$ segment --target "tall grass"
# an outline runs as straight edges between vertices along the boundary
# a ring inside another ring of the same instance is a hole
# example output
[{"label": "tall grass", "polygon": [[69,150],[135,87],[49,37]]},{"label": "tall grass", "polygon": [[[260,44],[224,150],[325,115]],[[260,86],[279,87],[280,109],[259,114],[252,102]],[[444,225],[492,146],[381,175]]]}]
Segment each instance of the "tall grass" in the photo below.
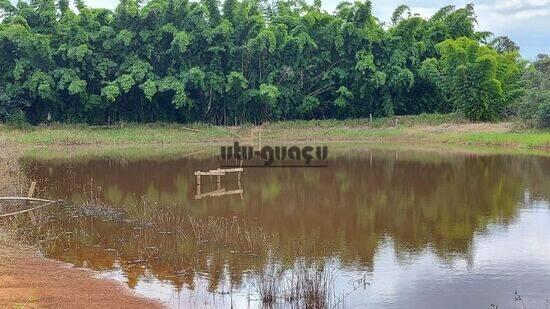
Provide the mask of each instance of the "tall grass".
[{"label": "tall grass", "polygon": [[175,124],[125,124],[114,126],[103,126],[99,127],[83,125],[56,124],[56,125],[33,127],[29,129],[15,129],[0,125],[0,130],[4,132],[3,138],[5,142],[10,143],[38,145],[57,145],[62,146],[85,145],[110,145],[133,144],[184,144],[192,142],[198,142],[231,140],[236,136],[232,129],[225,127],[220,127],[203,124],[193,124],[184,126]]},{"label": "tall grass", "polygon": [[279,264],[271,260],[260,270],[256,276],[256,292],[259,296],[262,304],[265,307],[271,307],[279,301],[282,297],[281,293],[284,287],[283,286],[284,271],[283,267]]},{"label": "tall grass", "polygon": [[0,196],[17,196],[22,194],[24,189],[25,185],[30,185],[30,181],[26,181],[23,174],[21,173],[18,158],[21,151],[18,149],[11,149],[0,145]]},{"label": "tall grass", "polygon": [[343,292],[338,296],[336,292],[335,281],[335,270],[323,263],[308,263],[304,260],[296,262],[290,269],[285,269],[272,258],[266,265],[256,276],[256,292],[259,296],[263,307],[270,308],[274,307],[293,308],[307,308],[316,309],[335,308],[340,306],[344,307],[346,298],[363,286],[365,289],[368,284],[365,277],[357,281],[353,281],[348,290]]},{"label": "tall grass", "polygon": [[316,309],[331,308],[335,306],[335,302],[334,273],[324,266],[316,266],[308,267],[303,263],[299,263],[297,267],[293,270],[288,284],[289,288],[285,296],[285,300],[297,308],[309,308]]},{"label": "tall grass", "polygon": [[235,252],[257,255],[267,252],[269,245],[269,238],[262,228],[257,226],[249,227],[244,220],[240,222],[235,216],[231,219],[222,217],[211,217],[206,220],[189,217],[189,222],[192,229],[192,234],[197,246],[210,245],[222,246]]}]

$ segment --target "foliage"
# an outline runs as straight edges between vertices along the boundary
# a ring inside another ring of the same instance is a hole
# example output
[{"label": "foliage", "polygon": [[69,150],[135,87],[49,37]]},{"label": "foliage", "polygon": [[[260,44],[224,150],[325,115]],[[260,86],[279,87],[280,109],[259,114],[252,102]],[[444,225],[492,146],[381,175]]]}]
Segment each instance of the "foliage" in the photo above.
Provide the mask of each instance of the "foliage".
[{"label": "foliage", "polygon": [[18,109],[10,113],[6,118],[6,122],[8,126],[13,128],[20,129],[24,129],[28,127],[29,125],[27,121],[26,120],[25,115],[23,111]]},{"label": "foliage", "polygon": [[549,102],[545,102],[545,103],[541,105],[538,111],[538,121],[540,126],[546,128],[550,128],[550,104]]},{"label": "foliage", "polygon": [[462,8],[446,6],[427,19],[412,14],[409,6],[399,6],[392,16],[390,25],[386,27],[373,16],[371,2],[341,2],[333,14],[321,10],[319,0],[312,5],[298,0],[279,1],[227,0],[223,3],[212,0],[189,1],[185,0],[122,0],[114,11],[87,7],[83,1],[76,1],[74,12],[67,0],[45,0],[21,1],[15,6],[4,0],[0,0],[0,118],[21,108],[31,123],[40,123],[46,120],[98,124],[125,122],[190,122],[199,121],[228,125],[292,119],[343,118],[463,111],[469,118],[483,120],[500,118],[504,108],[517,98],[519,67],[515,45],[500,37],[492,47],[483,45],[488,34],[475,31],[475,16],[472,4]]},{"label": "foliage", "polygon": [[[500,119],[505,108],[517,100],[522,95],[522,87],[518,82],[521,72],[518,52],[499,53],[487,46],[483,46],[479,42],[465,37],[453,40],[449,39],[435,46],[442,56],[435,64],[438,70],[433,80],[443,92],[445,97],[450,101],[455,110],[462,111],[471,120],[491,121]],[[425,61],[427,66],[432,65],[432,62]]]},{"label": "foliage", "polygon": [[550,56],[547,54],[539,54],[536,61],[525,70],[524,79],[526,87],[526,93],[519,105],[518,111],[520,118],[527,122],[530,125],[535,125],[548,128],[550,125]]},{"label": "foliage", "polygon": [[499,36],[491,41],[490,44],[494,49],[501,53],[519,51],[519,47],[510,38],[506,36]]}]

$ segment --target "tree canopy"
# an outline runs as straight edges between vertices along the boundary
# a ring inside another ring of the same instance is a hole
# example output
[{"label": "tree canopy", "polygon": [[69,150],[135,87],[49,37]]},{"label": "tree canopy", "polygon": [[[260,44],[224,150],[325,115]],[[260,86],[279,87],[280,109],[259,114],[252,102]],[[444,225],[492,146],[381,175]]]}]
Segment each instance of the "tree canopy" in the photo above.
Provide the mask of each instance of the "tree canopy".
[{"label": "tree canopy", "polygon": [[518,109],[520,117],[525,120],[525,122],[531,125],[550,128],[550,56],[547,54],[539,54],[536,59],[525,71],[524,80],[526,92],[519,104],[519,108]]},{"label": "tree canopy", "polygon": [[87,7],[82,0],[75,0],[76,11],[71,10],[68,0],[33,0],[12,5],[9,0],[0,0],[0,119],[22,112],[30,123],[52,121],[103,124],[121,121],[144,122],[162,121],[175,122],[203,121],[226,125],[292,119],[364,117],[458,111],[475,120],[494,120],[502,116],[504,110],[521,96],[522,64],[515,44],[503,36],[488,43],[489,33],[475,31],[476,18],[472,4],[462,8],[445,6],[428,19],[412,15],[408,6],[398,6],[387,25],[373,16],[371,2],[341,2],[332,14],[322,10],[318,1],[311,5],[301,0],[283,0],[271,2],[255,0],[201,0],[197,2],[185,0],[121,0],[115,11]]}]

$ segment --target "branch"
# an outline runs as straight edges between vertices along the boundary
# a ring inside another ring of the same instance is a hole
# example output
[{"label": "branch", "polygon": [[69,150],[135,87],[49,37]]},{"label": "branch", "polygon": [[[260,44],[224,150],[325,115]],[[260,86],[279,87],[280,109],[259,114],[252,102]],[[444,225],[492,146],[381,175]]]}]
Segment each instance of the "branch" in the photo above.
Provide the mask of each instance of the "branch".
[{"label": "branch", "polygon": [[[11,213],[0,215],[0,219],[1,218],[18,215],[19,214],[27,213],[28,212],[46,207],[57,203],[61,201],[51,201],[49,202],[33,208]],[[8,198],[10,199],[15,200],[19,200],[22,198]],[[30,200],[36,200],[34,199],[27,199]],[[26,199],[28,198],[24,198],[22,199]],[[4,198],[3,198],[4,200],[6,199]]]}]

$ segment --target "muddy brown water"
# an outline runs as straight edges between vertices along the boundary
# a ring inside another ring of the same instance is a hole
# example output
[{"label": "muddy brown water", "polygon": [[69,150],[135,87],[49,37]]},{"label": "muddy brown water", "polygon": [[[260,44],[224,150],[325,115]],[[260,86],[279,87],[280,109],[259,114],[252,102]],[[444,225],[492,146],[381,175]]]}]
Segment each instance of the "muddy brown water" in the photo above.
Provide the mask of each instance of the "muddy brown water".
[{"label": "muddy brown water", "polygon": [[[235,175],[225,176],[219,188],[215,177],[202,177],[201,194],[222,189],[233,194],[197,197],[197,187],[193,172],[218,167],[216,156],[203,155],[136,159],[113,157],[61,159],[24,156],[19,160],[25,177],[38,181],[39,197],[69,200],[71,205],[47,211],[29,223],[28,237],[39,239],[46,256],[98,271],[100,276],[121,280],[138,293],[162,300],[173,307],[261,307],[257,291],[259,271],[276,264],[287,270],[300,261],[324,265],[332,275],[335,295],[349,294],[344,301],[345,307],[424,308],[487,308],[493,304],[501,308],[522,307],[515,291],[528,308],[544,308],[550,301],[550,158],[540,156],[460,153],[441,151],[374,149],[364,146],[330,156],[328,168],[246,168],[240,183]],[[233,220],[257,234],[268,235],[270,242],[276,243],[276,256],[263,254],[263,249],[254,248],[248,251],[238,246],[196,244],[189,218],[206,220],[210,217]],[[91,200],[93,205],[75,212],[75,207]]]}]

